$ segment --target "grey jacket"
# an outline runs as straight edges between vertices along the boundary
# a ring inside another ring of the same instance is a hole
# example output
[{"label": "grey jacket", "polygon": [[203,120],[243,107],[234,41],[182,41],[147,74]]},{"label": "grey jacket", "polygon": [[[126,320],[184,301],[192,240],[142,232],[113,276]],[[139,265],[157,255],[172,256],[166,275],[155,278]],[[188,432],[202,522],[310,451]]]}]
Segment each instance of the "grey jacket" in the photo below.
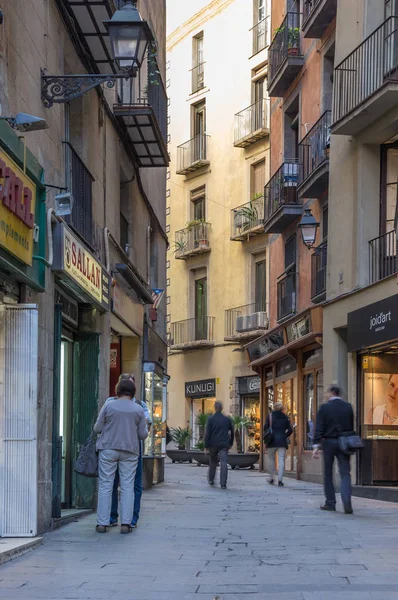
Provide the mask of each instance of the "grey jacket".
[{"label": "grey jacket", "polygon": [[101,434],[97,442],[97,450],[103,450],[107,449],[127,451],[139,455],[140,451],[140,440],[146,439],[148,435],[147,423],[144,411],[142,407],[132,400],[126,399],[116,399],[105,404],[99,414],[97,421],[94,426],[94,431]]}]

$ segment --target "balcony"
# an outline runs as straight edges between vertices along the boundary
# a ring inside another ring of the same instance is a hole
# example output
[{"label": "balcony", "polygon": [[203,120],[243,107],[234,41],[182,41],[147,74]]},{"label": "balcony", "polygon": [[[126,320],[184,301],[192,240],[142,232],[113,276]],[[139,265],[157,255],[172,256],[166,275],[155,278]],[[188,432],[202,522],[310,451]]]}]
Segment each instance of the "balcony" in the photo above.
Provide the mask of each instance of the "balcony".
[{"label": "balcony", "polygon": [[197,221],[193,221],[184,229],[176,231],[175,244],[175,258],[185,260],[192,256],[205,253],[210,252],[209,232],[210,224],[205,222]]},{"label": "balcony", "polygon": [[182,350],[206,348],[214,346],[214,317],[202,316],[171,323],[171,327],[169,341],[170,348],[173,350]]},{"label": "balcony", "polygon": [[331,111],[326,111],[302,140],[299,145],[299,159],[300,167],[298,185],[298,193],[300,197],[309,198],[318,198],[328,188],[329,176],[329,157],[330,135]]},{"label": "balcony", "polygon": [[200,134],[181,145],[177,147],[177,174],[186,175],[210,164],[208,157],[208,140],[209,136],[205,134]]},{"label": "balcony", "polygon": [[299,217],[302,213],[302,204],[297,193],[297,186],[299,170],[299,164],[295,161],[286,161],[282,165],[266,185],[264,189],[264,229],[265,233],[281,233]]},{"label": "balcony", "polygon": [[300,71],[304,63],[300,39],[300,13],[288,13],[281,25],[277,30],[274,38],[269,48],[269,65],[268,88],[269,96],[282,97],[286,92]]},{"label": "balcony", "polygon": [[253,38],[252,55],[255,55],[266,48],[269,44],[269,21],[267,17],[254,26],[251,30],[252,32]]},{"label": "balcony", "polygon": [[327,264],[327,242],[325,241],[317,247],[311,257],[311,301],[314,303],[318,303],[323,302],[326,298],[326,286]]},{"label": "balcony", "polygon": [[393,230],[374,239],[369,242],[369,283],[372,284],[382,280],[394,274],[398,273],[398,264],[397,257],[398,245],[395,231]]},{"label": "balcony", "polygon": [[225,311],[225,341],[243,341],[260,336],[269,328],[268,307],[268,303],[264,302],[258,302],[230,309]]},{"label": "balcony", "polygon": [[235,115],[234,132],[234,146],[244,148],[264,138],[269,136],[270,130],[270,122],[269,99],[261,99]]},{"label": "balcony", "polygon": [[201,90],[205,88],[204,77],[204,67],[205,63],[201,62],[192,68],[191,72],[192,80],[192,94],[196,93]]},{"label": "balcony", "polygon": [[388,113],[398,102],[398,54],[397,50],[398,36],[398,17],[390,17],[367,38],[334,69],[333,93],[334,99],[332,133],[343,135],[355,135]]},{"label": "balcony", "polygon": [[304,0],[303,13],[303,19],[302,30],[305,38],[321,38],[326,29],[336,16],[337,8],[337,0]]},{"label": "balcony", "polygon": [[254,197],[251,201],[231,210],[231,240],[238,241],[245,241],[250,239],[250,237],[264,233],[264,198],[261,194]]},{"label": "balcony", "polygon": [[[286,271],[278,278],[277,287],[277,320],[282,321],[296,314],[296,298],[297,276],[297,272],[289,270],[291,271]],[[295,264],[293,268],[295,269]]]},{"label": "balcony", "polygon": [[139,78],[131,84],[123,80],[119,85],[118,94],[118,103],[113,106],[114,115],[126,128],[140,167],[163,167],[169,165],[169,157],[167,149],[167,97],[162,79],[156,67],[153,73],[149,67],[148,80],[145,89],[141,90]]}]

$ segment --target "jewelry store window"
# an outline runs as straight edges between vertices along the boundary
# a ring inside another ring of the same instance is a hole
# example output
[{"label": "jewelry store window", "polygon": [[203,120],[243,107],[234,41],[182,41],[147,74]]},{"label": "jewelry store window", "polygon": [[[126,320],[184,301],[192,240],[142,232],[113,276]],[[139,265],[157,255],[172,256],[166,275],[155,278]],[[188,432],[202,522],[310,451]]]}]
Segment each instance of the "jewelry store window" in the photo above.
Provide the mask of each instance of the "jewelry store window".
[{"label": "jewelry store window", "polygon": [[151,367],[152,363],[148,363],[144,368],[145,401],[152,421],[152,425],[148,437],[145,441],[144,456],[164,456],[166,448],[166,419],[167,379],[156,372]]},{"label": "jewelry store window", "polygon": [[398,345],[381,352],[361,356],[362,388],[362,409],[364,429],[363,433],[365,439],[398,439]]},{"label": "jewelry store window", "polygon": [[316,368],[316,365],[322,366],[323,357],[321,348],[303,353],[303,365],[304,405],[304,410],[303,414],[304,420],[304,430],[305,434],[304,441],[304,450],[312,450],[313,446],[313,441],[315,430],[315,424],[317,412],[323,401],[323,368]]}]

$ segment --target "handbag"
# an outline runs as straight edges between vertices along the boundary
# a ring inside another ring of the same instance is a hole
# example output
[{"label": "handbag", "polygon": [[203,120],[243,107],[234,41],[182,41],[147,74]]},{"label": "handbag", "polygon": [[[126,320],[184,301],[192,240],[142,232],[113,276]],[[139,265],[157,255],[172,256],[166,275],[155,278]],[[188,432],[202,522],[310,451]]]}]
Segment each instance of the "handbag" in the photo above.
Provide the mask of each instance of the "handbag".
[{"label": "handbag", "polygon": [[93,478],[98,477],[98,456],[96,448],[96,435],[94,431],[92,432],[80,451],[77,459],[75,465],[74,471],[79,474],[85,477]]},{"label": "handbag", "polygon": [[268,446],[273,440],[272,421],[272,412],[269,417],[269,426],[264,429],[263,440],[264,444]]},{"label": "handbag", "polygon": [[338,441],[341,452],[348,455],[352,455],[357,451],[363,448],[364,446],[363,440],[358,435],[354,434],[355,435],[341,436],[338,439]]}]

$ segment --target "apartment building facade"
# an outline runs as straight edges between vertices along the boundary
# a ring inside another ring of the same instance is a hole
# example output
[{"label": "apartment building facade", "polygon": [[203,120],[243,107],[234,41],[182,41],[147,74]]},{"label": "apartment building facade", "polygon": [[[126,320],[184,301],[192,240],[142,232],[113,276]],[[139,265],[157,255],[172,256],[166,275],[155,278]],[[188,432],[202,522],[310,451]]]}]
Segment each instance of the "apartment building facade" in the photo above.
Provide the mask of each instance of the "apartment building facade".
[{"label": "apartment building facade", "polygon": [[[1,6],[0,175],[4,194],[0,229],[1,337],[0,384],[0,536],[30,536],[50,529],[56,519],[62,518],[64,509],[94,509],[96,502],[96,482],[76,475],[73,469],[78,452],[90,433],[100,406],[113,391],[119,373],[129,371],[135,374],[139,393],[147,400],[156,425],[146,447],[146,484],[162,478],[166,408],[167,360],[165,333],[165,298],[161,300],[161,291],[165,289],[166,244],[165,201],[167,155],[167,100],[165,90],[165,1],[136,2],[141,19],[147,21],[148,52],[144,49],[135,77],[121,78],[105,25],[120,9],[119,18],[134,12],[134,3],[109,0],[78,3],[67,0],[3,1]],[[31,125],[29,114],[39,118]]]},{"label": "apartment building facade", "polygon": [[183,23],[173,19],[173,2],[170,3],[170,28],[167,39],[170,151],[171,160],[167,194],[168,232],[171,243],[168,253],[167,288],[169,347],[168,369],[171,377],[169,387],[169,426],[190,426],[193,432],[192,446],[198,445],[200,434],[197,415],[212,412],[215,398],[224,403],[226,413],[249,416],[256,425],[244,441],[244,451],[260,452],[260,378],[248,365],[243,346],[269,328],[269,320],[267,236],[264,232],[263,189],[269,175],[269,104],[266,87],[268,52],[270,38],[268,4],[263,0],[248,4],[246,0],[213,0],[191,3],[190,14],[186,5]]}]

